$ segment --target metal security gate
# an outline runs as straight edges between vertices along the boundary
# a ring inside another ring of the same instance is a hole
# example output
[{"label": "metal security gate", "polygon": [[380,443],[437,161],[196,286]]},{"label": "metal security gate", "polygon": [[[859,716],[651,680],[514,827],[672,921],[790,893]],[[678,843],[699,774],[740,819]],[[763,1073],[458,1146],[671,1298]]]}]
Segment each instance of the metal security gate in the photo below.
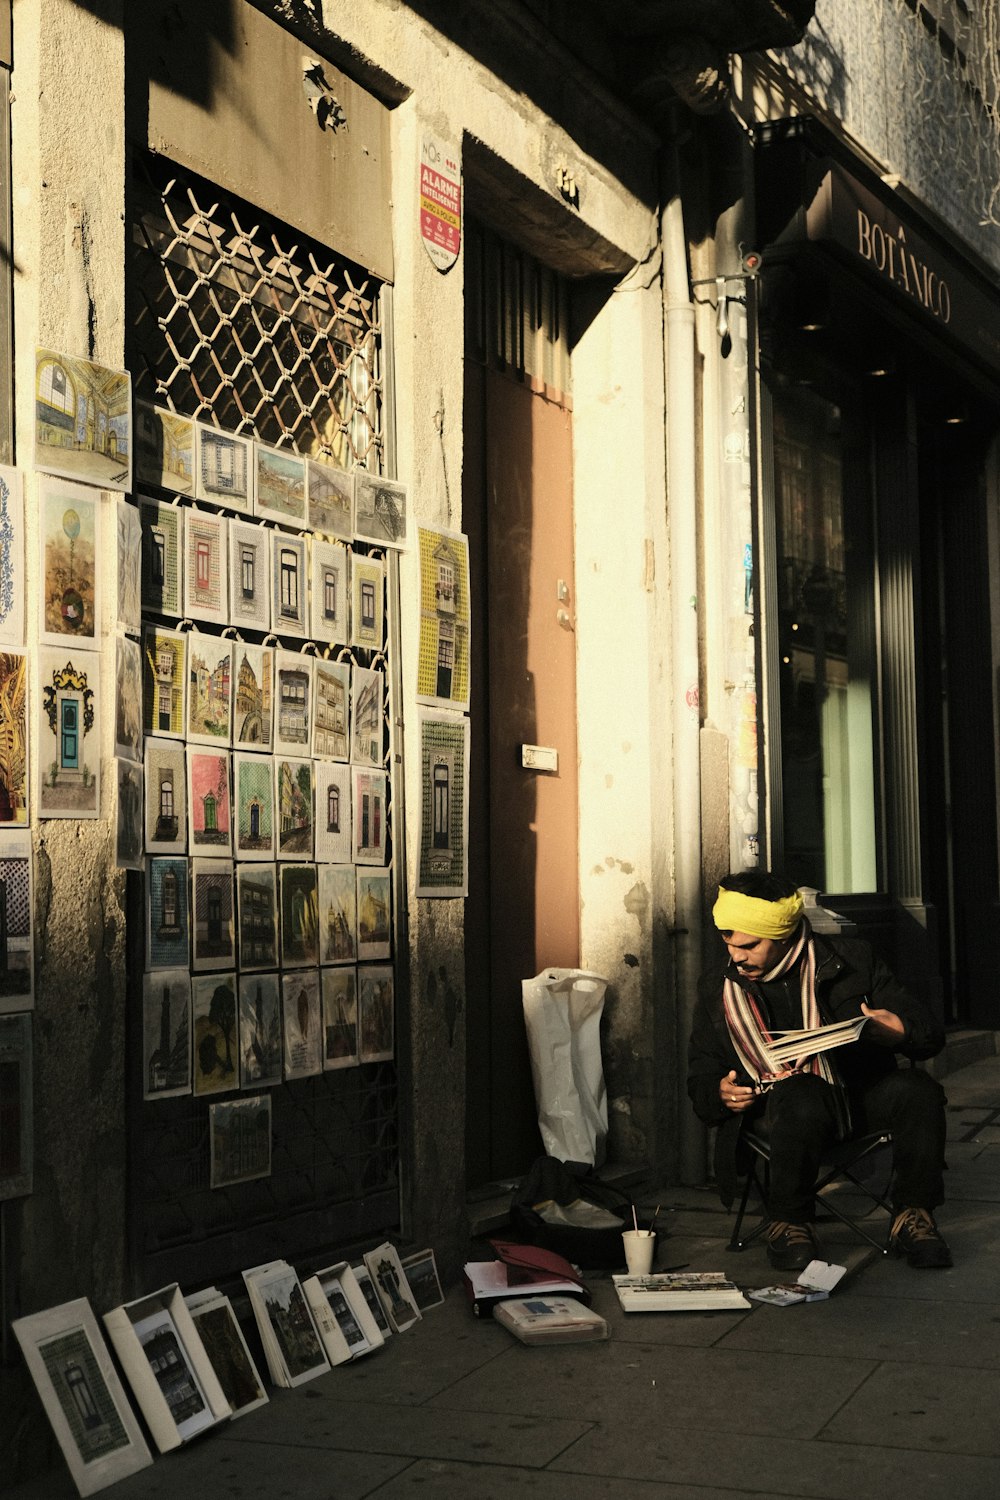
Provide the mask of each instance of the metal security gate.
[{"label": "metal security gate", "polygon": [[[389,292],[373,276],[161,157],[136,152],[132,162],[128,280],[131,367],[136,399],[348,469],[359,464],[378,474],[390,468],[385,313]],[[175,1280],[190,1286],[234,1277],[242,1268],[280,1256],[296,1261],[378,1237],[400,1226],[398,1060],[375,1062],[278,1084],[269,1090],[272,1103],[271,1176],[212,1190],[210,1186],[207,1100],[193,1095],[143,1102],[141,1016],[145,906],[141,875],[129,875],[129,1017],[130,1223],[132,1274],[137,1291]],[[354,542],[354,554],[386,557],[386,624],[381,649],[335,648],[336,657],[386,674],[382,742],[387,784],[387,859],[393,871],[393,954],[399,954],[404,917],[394,844],[401,834],[397,743],[398,651],[391,643],[398,624],[398,573],[395,555]],[[239,627],[245,639],[264,639]]]}]

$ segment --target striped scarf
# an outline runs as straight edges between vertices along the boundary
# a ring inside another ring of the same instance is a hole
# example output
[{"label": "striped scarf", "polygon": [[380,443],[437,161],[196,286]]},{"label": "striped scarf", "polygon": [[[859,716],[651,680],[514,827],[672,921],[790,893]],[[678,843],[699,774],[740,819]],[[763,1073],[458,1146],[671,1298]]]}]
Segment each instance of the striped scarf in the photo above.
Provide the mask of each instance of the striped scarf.
[{"label": "striped scarf", "polygon": [[[750,992],[728,976],[723,984],[723,1009],[730,1038],[743,1069],[759,1084],[769,1086],[784,1069],[774,1058],[769,1050],[774,1038],[769,1031],[758,1003]],[[800,963],[802,1027],[810,1030],[822,1025],[815,989],[816,962],[815,945],[808,919],[803,916],[797,938],[777,965],[761,977],[761,982],[765,984],[783,977]],[[825,1052],[816,1055],[797,1058],[792,1067],[792,1072],[813,1072],[837,1091],[838,1134],[842,1140],[850,1128],[848,1101],[835,1064]]]}]

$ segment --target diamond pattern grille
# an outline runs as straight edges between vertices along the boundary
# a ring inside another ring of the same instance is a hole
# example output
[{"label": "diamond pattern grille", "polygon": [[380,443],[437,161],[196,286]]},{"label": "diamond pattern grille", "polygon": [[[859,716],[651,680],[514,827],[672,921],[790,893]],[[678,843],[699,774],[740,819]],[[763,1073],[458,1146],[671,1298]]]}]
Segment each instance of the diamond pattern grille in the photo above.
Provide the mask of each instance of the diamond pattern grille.
[{"label": "diamond pattern grille", "polygon": [[356,463],[381,472],[380,420],[382,403],[379,281],[367,273],[159,157],[137,157],[131,235],[135,396],[239,432],[353,469]]}]

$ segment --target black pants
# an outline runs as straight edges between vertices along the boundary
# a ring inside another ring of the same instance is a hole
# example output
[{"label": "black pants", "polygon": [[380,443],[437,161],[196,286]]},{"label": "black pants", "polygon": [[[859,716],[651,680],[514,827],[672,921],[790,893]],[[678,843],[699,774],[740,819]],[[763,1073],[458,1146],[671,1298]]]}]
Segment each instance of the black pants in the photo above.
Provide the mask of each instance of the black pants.
[{"label": "black pants", "polygon": [[[853,1135],[886,1130],[892,1133],[893,1170],[892,1199],[894,1210],[911,1207],[934,1208],[944,1201],[943,1174],[946,1129],[944,1092],[939,1083],[920,1069],[904,1067],[888,1074],[863,1091],[850,1093]],[[815,1074],[797,1074],[769,1090],[762,1113],[750,1122],[753,1130],[768,1137],[771,1148],[769,1210],[771,1218],[800,1224],[814,1218],[813,1188],[824,1151],[836,1141],[836,1113],[833,1089]]]}]

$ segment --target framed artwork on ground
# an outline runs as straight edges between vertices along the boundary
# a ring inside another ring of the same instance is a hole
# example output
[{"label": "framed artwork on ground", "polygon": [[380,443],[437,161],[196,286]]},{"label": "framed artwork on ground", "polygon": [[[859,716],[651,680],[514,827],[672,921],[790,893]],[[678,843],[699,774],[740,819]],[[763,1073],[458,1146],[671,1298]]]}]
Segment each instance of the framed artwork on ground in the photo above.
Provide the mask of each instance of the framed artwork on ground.
[{"label": "framed artwork on ground", "polygon": [[232,1418],[237,1418],[267,1403],[268,1397],[229,1299],[214,1287],[185,1296],[185,1301],[208,1357],[232,1410]]},{"label": "framed artwork on ground", "polygon": [[81,1496],[88,1496],[152,1464],[152,1456],[129,1403],[87,1298],[82,1298],[15,1321],[12,1326],[62,1452]]}]

